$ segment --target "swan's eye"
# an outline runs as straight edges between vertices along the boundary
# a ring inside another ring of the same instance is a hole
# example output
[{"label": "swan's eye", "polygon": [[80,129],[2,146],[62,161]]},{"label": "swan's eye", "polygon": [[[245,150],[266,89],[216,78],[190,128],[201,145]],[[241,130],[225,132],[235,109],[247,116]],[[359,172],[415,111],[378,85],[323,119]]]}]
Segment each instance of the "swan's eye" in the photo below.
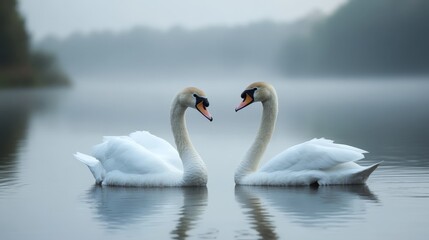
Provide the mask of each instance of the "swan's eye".
[{"label": "swan's eye", "polygon": [[207,98],[198,96],[199,95],[194,94],[193,96],[196,98],[196,102],[195,106],[196,106],[201,103],[203,104],[201,105],[205,108],[204,109],[209,106],[209,103]]},{"label": "swan's eye", "polygon": [[247,93],[250,97],[252,97],[253,99],[254,93],[257,89],[258,88],[252,88],[254,89],[250,89],[243,91],[242,95],[241,93],[241,98],[243,98],[243,102],[245,100],[246,96]]},{"label": "swan's eye", "polygon": [[197,98],[197,95],[195,94],[193,94],[193,97]]}]

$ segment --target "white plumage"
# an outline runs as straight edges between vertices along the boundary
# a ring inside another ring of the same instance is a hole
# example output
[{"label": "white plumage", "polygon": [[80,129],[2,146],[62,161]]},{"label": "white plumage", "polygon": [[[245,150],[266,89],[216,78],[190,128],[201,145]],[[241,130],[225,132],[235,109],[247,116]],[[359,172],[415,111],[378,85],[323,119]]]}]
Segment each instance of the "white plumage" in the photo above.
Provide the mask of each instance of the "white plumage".
[{"label": "white plumage", "polygon": [[254,102],[261,101],[264,107],[262,122],[255,141],[236,171],[235,180],[237,184],[246,185],[306,185],[317,184],[321,185],[344,184],[363,184],[374,170],[378,167],[379,163],[367,167],[363,167],[354,162],[364,158],[365,150],[342,144],[337,144],[330,140],[322,138],[308,141],[291,147],[285,150],[270,160],[263,167],[258,168],[259,162],[271,137],[274,127],[277,115],[277,96],[273,87],[265,83],[258,82],[250,85],[242,95],[244,99],[236,110],[239,110]]},{"label": "white plumage", "polygon": [[97,183],[101,183],[107,185],[132,186],[176,186],[180,184],[183,172],[183,167],[178,152],[166,141],[146,131],[133,132],[128,136],[114,136],[104,137],[104,141],[94,147],[91,156],[80,153],[74,154],[77,159],[88,165],[95,178]]},{"label": "white plumage", "polygon": [[240,184],[249,185],[308,185],[316,183],[320,185],[343,184],[360,184],[364,183],[370,174],[380,164],[376,164],[368,167],[363,167],[354,162],[363,158],[366,151],[346,145],[333,143],[333,140],[321,139],[314,139],[291,147],[285,150],[270,160],[257,171],[244,177]]},{"label": "white plumage", "polygon": [[139,131],[131,133],[129,136],[111,136],[105,137],[103,142],[93,147],[92,156],[77,152],[75,158],[86,164],[92,173],[95,179],[97,184],[123,186],[154,187],[193,186],[199,186],[207,184],[207,174],[205,165],[201,158],[194,148],[189,138],[184,116],[187,107],[197,108],[200,112],[210,120],[212,120],[211,114],[207,111],[208,101],[201,90],[194,88],[188,88],[184,90],[174,99],[171,111],[171,126],[178,150],[166,141],[146,131]]}]

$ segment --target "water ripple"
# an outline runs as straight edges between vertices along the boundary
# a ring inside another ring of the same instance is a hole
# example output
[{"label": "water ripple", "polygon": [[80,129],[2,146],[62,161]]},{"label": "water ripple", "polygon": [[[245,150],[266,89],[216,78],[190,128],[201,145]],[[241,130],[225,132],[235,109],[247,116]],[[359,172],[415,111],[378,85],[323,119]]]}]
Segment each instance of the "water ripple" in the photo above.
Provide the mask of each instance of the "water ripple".
[{"label": "water ripple", "polygon": [[261,237],[269,239],[276,239],[277,235],[275,225],[272,221],[273,217],[268,211],[268,207],[274,208],[275,213],[283,213],[292,222],[308,227],[341,227],[349,224],[352,222],[365,218],[367,203],[379,204],[381,202],[376,195],[372,193],[366,185],[352,185],[350,186],[326,186],[317,188],[299,187],[265,187],[237,186],[235,190],[236,199],[241,205],[253,229],[257,231]]},{"label": "water ripple", "polygon": [[120,230],[128,227],[131,225],[138,224],[149,227],[153,227],[158,226],[173,218],[177,218],[175,228],[170,231],[171,239],[185,239],[189,236],[189,232],[194,226],[205,209],[207,205],[207,190],[205,187],[197,188],[135,188],[113,187],[107,187],[93,186],[87,193],[83,200],[90,205],[94,212],[94,216],[106,229],[113,230]]}]

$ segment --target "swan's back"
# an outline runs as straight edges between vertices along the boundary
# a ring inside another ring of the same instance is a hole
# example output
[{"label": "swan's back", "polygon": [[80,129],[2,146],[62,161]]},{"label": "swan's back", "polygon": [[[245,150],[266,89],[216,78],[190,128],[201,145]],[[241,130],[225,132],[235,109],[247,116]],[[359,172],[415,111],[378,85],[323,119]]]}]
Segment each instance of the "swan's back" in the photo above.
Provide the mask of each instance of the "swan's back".
[{"label": "swan's back", "polygon": [[152,154],[156,155],[160,158],[176,167],[176,168],[183,171],[183,165],[180,159],[180,157],[176,149],[169,143],[165,140],[154,135],[147,131],[137,131],[130,134],[129,137],[135,141],[135,142],[149,150]]},{"label": "swan's back", "polygon": [[322,138],[320,139],[314,139],[291,147],[285,150],[266,163],[260,170],[262,172],[272,172],[288,170],[289,171],[316,170],[324,170],[332,168],[344,163],[357,161],[364,158],[363,154],[367,151],[346,145],[334,143],[332,140]]},{"label": "swan's back", "polygon": [[[100,144],[94,146],[92,155],[101,162],[107,173],[114,171],[119,171],[125,174],[157,174],[165,172],[175,172],[180,171],[181,173],[182,166],[174,162],[174,154],[160,154],[156,151],[151,150],[155,148],[156,144],[148,145],[148,147],[141,145],[131,137],[127,136],[116,136],[114,137],[104,137],[104,141]],[[177,154],[177,161],[181,161]]]},{"label": "swan's back", "polygon": [[315,139],[299,144],[287,149],[273,158],[257,171],[245,176],[240,180],[240,184],[247,185],[271,185],[275,186],[296,185],[306,185],[317,184],[321,185],[344,184],[363,184],[374,170],[378,167],[379,163],[373,165],[368,167],[363,167],[355,163],[355,161],[362,159],[367,151],[350,146],[334,143],[333,140],[321,139]]}]

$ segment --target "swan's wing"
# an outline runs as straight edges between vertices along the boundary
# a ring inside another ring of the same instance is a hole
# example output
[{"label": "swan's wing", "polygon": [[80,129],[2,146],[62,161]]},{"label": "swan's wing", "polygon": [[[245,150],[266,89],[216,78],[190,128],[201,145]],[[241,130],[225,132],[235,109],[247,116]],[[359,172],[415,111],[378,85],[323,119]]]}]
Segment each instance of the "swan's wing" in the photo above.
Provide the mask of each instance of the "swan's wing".
[{"label": "swan's wing", "polygon": [[134,141],[148,150],[153,154],[158,156],[160,158],[171,164],[177,168],[181,170],[183,169],[182,163],[179,155],[176,149],[169,143],[165,140],[154,135],[153,135],[147,131],[137,131],[130,134],[129,137],[134,140]]},{"label": "swan's wing", "polygon": [[177,171],[177,168],[176,168],[157,155],[135,142],[134,140],[127,136],[121,136],[117,137],[105,137],[104,142],[94,147],[92,155],[100,161],[107,172],[117,170],[124,173],[137,174],[141,174],[160,173],[173,171]]},{"label": "swan's wing", "polygon": [[343,163],[356,161],[364,158],[365,150],[359,149],[351,146],[335,143],[331,140],[320,138],[322,139],[315,139],[290,147],[276,156],[264,165],[259,171],[272,172],[286,170],[296,171],[305,170],[317,170],[328,169]]}]

